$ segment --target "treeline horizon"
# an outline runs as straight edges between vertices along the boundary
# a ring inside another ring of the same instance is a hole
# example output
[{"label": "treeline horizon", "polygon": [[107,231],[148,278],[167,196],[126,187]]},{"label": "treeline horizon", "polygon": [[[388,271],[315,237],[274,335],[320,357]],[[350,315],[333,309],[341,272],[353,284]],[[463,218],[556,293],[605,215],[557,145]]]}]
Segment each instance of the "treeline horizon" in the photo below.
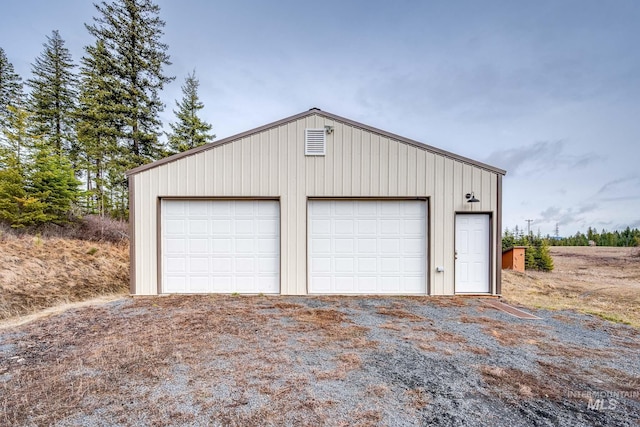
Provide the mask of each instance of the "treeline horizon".
[{"label": "treeline horizon", "polygon": [[128,190],[124,172],[141,165],[213,141],[212,127],[197,115],[204,106],[198,95],[199,82],[194,71],[185,77],[180,101],[176,100],[175,119],[169,126],[170,132],[164,132],[159,115],[165,108],[160,95],[165,86],[176,78],[165,73],[165,67],[171,64],[167,46],[162,40],[165,23],[160,17],[160,8],[150,0],[114,0],[94,4],[97,14],[85,27],[91,39],[78,61],[73,59],[60,32],[54,29],[44,42],[41,54],[31,63],[31,76],[18,76],[5,50],[0,45],[0,221],[15,228],[28,227],[41,224],[67,222],[83,215],[94,214],[119,219],[128,218]]},{"label": "treeline horizon", "polygon": [[[585,233],[578,231],[573,236],[559,237],[547,235],[542,237],[539,231],[534,237],[545,240],[548,245],[553,246],[589,246],[591,245],[613,247],[635,247],[640,246],[640,229],[627,226],[622,230],[607,231],[605,228],[598,232],[596,228],[589,227]],[[517,241],[527,237],[525,230],[520,228],[516,225],[513,230],[506,228],[503,234],[503,241]],[[531,237],[534,234],[530,233]]]}]

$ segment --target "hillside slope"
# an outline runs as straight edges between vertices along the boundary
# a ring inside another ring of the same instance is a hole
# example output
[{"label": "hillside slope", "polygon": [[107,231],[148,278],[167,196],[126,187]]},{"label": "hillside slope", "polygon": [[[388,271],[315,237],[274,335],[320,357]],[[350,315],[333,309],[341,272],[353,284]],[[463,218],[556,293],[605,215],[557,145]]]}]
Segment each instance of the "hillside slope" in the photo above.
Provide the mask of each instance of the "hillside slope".
[{"label": "hillside slope", "polygon": [[29,313],[63,303],[78,301],[100,295],[128,293],[129,271],[129,253],[128,244],[86,241],[73,239],[5,236],[0,242],[0,319]]}]

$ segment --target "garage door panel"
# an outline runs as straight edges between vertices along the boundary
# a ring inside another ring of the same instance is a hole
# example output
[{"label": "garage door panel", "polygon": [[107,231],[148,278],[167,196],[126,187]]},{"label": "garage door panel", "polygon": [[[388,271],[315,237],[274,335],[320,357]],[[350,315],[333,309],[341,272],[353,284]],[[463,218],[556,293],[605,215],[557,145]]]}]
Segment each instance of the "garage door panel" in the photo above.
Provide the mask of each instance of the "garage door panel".
[{"label": "garage door panel", "polygon": [[330,273],[332,268],[331,267],[331,258],[328,257],[324,258],[317,257],[312,260],[311,264],[312,272],[315,273]]},{"label": "garage door panel", "polygon": [[215,254],[227,254],[233,251],[232,250],[233,242],[231,238],[219,237],[215,239],[212,239],[211,244],[212,244],[212,248],[211,252]]},{"label": "garage door panel", "polygon": [[193,201],[186,205],[188,208],[188,213],[190,217],[198,216],[205,217],[205,218],[209,216],[209,210],[210,204],[206,201]]},{"label": "garage door panel", "polygon": [[358,285],[357,289],[358,293],[365,293],[365,294],[378,292],[378,278],[375,276],[358,276],[357,279]]},{"label": "garage door panel", "polygon": [[343,257],[335,259],[334,271],[338,273],[354,273],[354,262],[353,258],[346,258]]},{"label": "garage door panel", "polygon": [[380,248],[379,252],[383,254],[398,254],[400,251],[400,239],[380,239]]},{"label": "garage door panel", "polygon": [[[386,235],[398,235],[400,232],[400,227],[399,220],[395,219],[388,219],[384,220],[380,220],[379,229],[379,233]],[[374,231],[375,234],[375,228]]]},{"label": "garage door panel", "polygon": [[312,249],[314,253],[319,254],[327,254],[331,252],[331,239],[329,239],[317,238],[312,241],[313,248]]},{"label": "garage door panel", "polygon": [[[237,235],[251,235],[255,234],[255,229],[254,231],[255,223],[252,219],[237,219],[234,221],[235,229],[232,231]],[[232,233],[230,230],[230,234]]]},{"label": "garage door panel", "polygon": [[203,257],[198,257],[191,255],[188,260],[189,271],[194,273],[209,272],[209,256]]},{"label": "garage door panel", "polygon": [[423,264],[424,260],[421,258],[413,258],[403,257],[402,260],[403,265],[402,266],[402,271],[405,273],[411,273],[418,274],[422,272],[423,268]]},{"label": "garage door panel", "polygon": [[[189,253],[196,254],[209,254],[209,240],[206,238],[192,238],[190,239],[182,239],[184,244],[183,248],[188,244]],[[182,253],[186,253],[185,252],[184,248]]]},{"label": "garage door panel", "polygon": [[187,270],[186,265],[187,267],[187,260],[183,257],[176,258],[169,256],[165,260],[165,267],[167,273],[185,273]]},{"label": "garage door panel", "polygon": [[258,238],[258,253],[262,254],[267,253],[271,254],[278,252],[278,245],[279,243],[277,237],[272,238]]},{"label": "garage door panel", "polygon": [[358,215],[362,217],[366,217],[370,216],[375,217],[377,216],[377,202],[373,201],[359,201],[357,204],[357,209]]},{"label": "garage door panel", "polygon": [[357,273],[375,273],[378,269],[378,265],[377,258],[358,258],[358,266]]},{"label": "garage door panel", "polygon": [[[184,235],[186,228],[184,219],[176,219],[172,220],[166,220],[164,224],[164,231],[165,235]],[[181,215],[183,214],[178,214]]]},{"label": "garage door panel", "polygon": [[187,239],[181,238],[166,238],[166,248],[165,253],[170,254],[176,254],[180,255],[185,253],[187,245]]},{"label": "garage door panel", "polygon": [[216,203],[211,205],[211,215],[215,217],[216,216],[230,216],[232,213],[231,208],[233,201],[216,201]]},{"label": "garage door panel", "polygon": [[354,220],[346,220],[340,219],[342,220],[335,220],[333,224],[334,227],[333,232],[334,234],[343,235],[353,235],[354,229]]},{"label": "garage door panel", "polygon": [[330,235],[331,231],[331,221],[327,220],[315,220],[311,221],[311,229],[314,234],[315,235],[319,235],[323,234],[326,235]]},{"label": "garage door panel", "polygon": [[421,255],[424,251],[424,241],[419,238],[405,238],[403,241],[403,245],[402,247],[403,251],[403,255]]},{"label": "garage door panel", "polygon": [[370,201],[310,201],[308,210],[310,227],[308,237],[310,293],[374,294],[378,293],[417,294],[426,293],[426,201]]},{"label": "garage door panel", "polygon": [[334,252],[337,253],[348,254],[352,254],[354,250],[354,239],[335,238],[334,241]]},{"label": "garage door panel", "polygon": [[334,214],[337,216],[343,216],[352,217],[354,213],[354,203],[349,201],[346,201],[341,203],[334,206]]},{"label": "garage door panel", "polygon": [[219,234],[226,234],[228,235],[232,233],[231,222],[231,220],[227,219],[223,219],[225,220],[213,220],[211,221],[212,225],[212,233]]},{"label": "garage door panel", "polygon": [[258,273],[277,273],[279,267],[278,263],[278,259],[274,257],[270,258],[258,258]]},{"label": "garage door panel", "polygon": [[277,228],[277,221],[273,220],[259,220],[257,223],[257,233],[260,235],[265,236],[269,236],[274,235],[274,230],[278,229]]},{"label": "garage door panel", "polygon": [[400,259],[398,258],[382,258],[381,261],[381,272],[384,273],[395,273],[399,274],[400,272]]},{"label": "garage door panel", "polygon": [[357,221],[358,225],[358,234],[363,235],[375,235],[376,233],[376,227],[377,223],[375,219],[361,219]]},{"label": "garage door panel", "polygon": [[214,258],[211,260],[212,266],[212,271],[216,273],[229,273],[233,271],[233,259],[229,257],[227,258]]},{"label": "garage door panel", "polygon": [[355,289],[354,288],[354,280],[353,276],[336,276],[334,280],[335,280],[335,287],[337,292],[342,293],[353,293]]},{"label": "garage door panel", "polygon": [[180,292],[186,288],[186,276],[180,276],[166,275],[164,279],[164,286],[166,291],[171,293]]},{"label": "garage door panel", "polygon": [[235,238],[235,253],[249,254],[255,252],[255,244],[254,239],[246,238]]},{"label": "garage door panel", "polygon": [[188,286],[189,293],[208,293],[210,288],[210,279],[208,275],[203,276],[190,276]]},{"label": "garage door panel", "polygon": [[279,293],[279,269],[280,265],[279,250],[279,206],[277,201],[187,200],[162,200],[162,210],[163,293],[208,293],[212,292]]},{"label": "garage door panel", "polygon": [[375,239],[358,239],[358,252],[361,253],[377,253],[378,247],[378,241]]}]

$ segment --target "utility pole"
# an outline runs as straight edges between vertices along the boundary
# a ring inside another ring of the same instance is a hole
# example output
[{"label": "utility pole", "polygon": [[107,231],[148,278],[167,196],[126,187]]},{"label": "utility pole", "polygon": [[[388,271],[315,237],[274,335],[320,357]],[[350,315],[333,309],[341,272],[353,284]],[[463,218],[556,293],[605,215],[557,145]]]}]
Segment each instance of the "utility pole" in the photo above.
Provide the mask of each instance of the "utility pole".
[{"label": "utility pole", "polygon": [[524,221],[528,222],[526,223],[528,224],[527,228],[528,232],[527,233],[530,237],[531,233],[530,228],[530,224],[534,221],[532,219],[528,219]]}]

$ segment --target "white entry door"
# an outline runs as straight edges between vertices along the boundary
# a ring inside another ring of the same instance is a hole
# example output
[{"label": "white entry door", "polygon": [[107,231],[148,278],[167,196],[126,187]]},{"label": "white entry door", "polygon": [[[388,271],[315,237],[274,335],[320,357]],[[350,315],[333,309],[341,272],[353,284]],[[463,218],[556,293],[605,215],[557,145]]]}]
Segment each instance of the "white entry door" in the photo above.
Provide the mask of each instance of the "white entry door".
[{"label": "white entry door", "polygon": [[270,200],[162,200],[162,293],[279,293],[279,244],[279,202]]},{"label": "white entry door", "polygon": [[489,275],[490,245],[490,226],[489,215],[485,214],[456,214],[455,247],[456,254],[455,267],[455,293],[490,293]]},{"label": "white entry door", "polygon": [[309,293],[336,294],[426,294],[426,232],[427,228],[426,201],[418,200],[397,200],[391,201],[377,200],[313,200],[308,203],[309,232],[308,236],[309,272]]}]

